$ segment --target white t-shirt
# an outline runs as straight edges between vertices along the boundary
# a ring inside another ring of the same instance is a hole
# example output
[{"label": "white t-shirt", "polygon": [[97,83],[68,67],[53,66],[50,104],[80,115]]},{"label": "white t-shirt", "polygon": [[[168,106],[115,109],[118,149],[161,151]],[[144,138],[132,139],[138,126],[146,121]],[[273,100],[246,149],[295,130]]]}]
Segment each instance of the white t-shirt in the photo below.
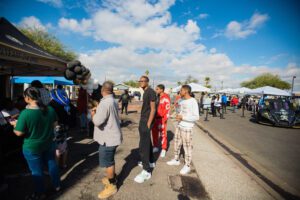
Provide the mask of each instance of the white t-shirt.
[{"label": "white t-shirt", "polygon": [[215,98],[214,106],[217,107],[221,107],[222,103],[221,98],[218,99],[220,100],[216,99]]},{"label": "white t-shirt", "polygon": [[195,98],[190,98],[188,99],[183,99],[179,102],[180,108],[179,116],[180,115],[182,115],[182,121],[179,122],[178,126],[184,128],[193,128],[195,121],[199,120],[199,111],[198,104]]}]

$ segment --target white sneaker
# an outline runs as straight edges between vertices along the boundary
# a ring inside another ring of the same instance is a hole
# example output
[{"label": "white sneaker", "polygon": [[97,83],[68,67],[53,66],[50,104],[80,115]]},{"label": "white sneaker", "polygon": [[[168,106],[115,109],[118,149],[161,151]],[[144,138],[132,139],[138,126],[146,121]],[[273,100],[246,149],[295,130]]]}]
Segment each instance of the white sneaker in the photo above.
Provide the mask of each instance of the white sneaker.
[{"label": "white sneaker", "polygon": [[167,164],[172,166],[175,165],[177,166],[180,165],[180,161],[175,159],[173,159],[169,161],[168,160]]},{"label": "white sneaker", "polygon": [[[142,161],[139,161],[138,164],[139,167],[143,168]],[[155,168],[155,163],[150,163],[150,168]]]},{"label": "white sneaker", "polygon": [[153,149],[153,153],[155,153],[159,152],[159,148],[155,147]]},{"label": "white sneaker", "polygon": [[166,150],[163,149],[160,154],[160,157],[164,158],[166,155]]},{"label": "white sneaker", "polygon": [[184,175],[188,174],[191,170],[191,168],[189,166],[185,165],[184,166],[180,171],[180,174]]},{"label": "white sneaker", "polygon": [[134,181],[138,183],[142,183],[150,179],[151,177],[151,173],[148,172],[144,170],[142,172],[135,177]]}]

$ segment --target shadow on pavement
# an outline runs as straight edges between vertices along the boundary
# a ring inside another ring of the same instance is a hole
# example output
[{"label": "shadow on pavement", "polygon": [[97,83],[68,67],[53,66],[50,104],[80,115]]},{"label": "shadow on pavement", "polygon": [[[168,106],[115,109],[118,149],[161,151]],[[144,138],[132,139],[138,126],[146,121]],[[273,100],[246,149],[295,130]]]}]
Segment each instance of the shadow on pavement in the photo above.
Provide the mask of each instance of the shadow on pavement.
[{"label": "shadow on pavement", "polygon": [[132,149],[129,155],[124,159],[126,162],[123,166],[121,172],[117,176],[118,184],[117,182],[117,187],[120,188],[123,184],[126,179],[129,175],[133,168],[135,168],[137,166],[139,158],[139,149],[137,148],[133,149]]},{"label": "shadow on pavement", "polygon": [[171,141],[174,139],[174,133],[172,131],[168,130],[167,133],[167,142],[168,140],[167,152],[169,150]]},{"label": "shadow on pavement", "polygon": [[132,124],[132,121],[128,120],[121,120],[121,128],[126,127],[127,127]]},{"label": "shadow on pavement", "polygon": [[96,142],[93,142],[83,134],[77,132],[72,134],[73,138],[69,142],[68,164],[68,168],[61,171],[62,177],[61,175],[62,181],[62,188],[61,192],[54,194],[51,198],[56,198],[63,194],[67,189],[72,187],[92,170],[97,167],[99,162],[98,155],[98,146]]},{"label": "shadow on pavement", "polygon": [[190,198],[188,196],[181,194],[178,195],[178,200],[190,200]]}]

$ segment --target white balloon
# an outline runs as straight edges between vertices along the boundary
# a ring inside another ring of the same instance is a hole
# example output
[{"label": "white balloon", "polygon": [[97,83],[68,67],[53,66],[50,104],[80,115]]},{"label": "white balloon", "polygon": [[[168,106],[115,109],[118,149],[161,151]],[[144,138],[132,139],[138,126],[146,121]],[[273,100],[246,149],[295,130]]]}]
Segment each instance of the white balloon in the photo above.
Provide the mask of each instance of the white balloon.
[{"label": "white balloon", "polygon": [[93,85],[93,89],[97,89],[99,84],[99,81],[96,79],[94,79]]}]

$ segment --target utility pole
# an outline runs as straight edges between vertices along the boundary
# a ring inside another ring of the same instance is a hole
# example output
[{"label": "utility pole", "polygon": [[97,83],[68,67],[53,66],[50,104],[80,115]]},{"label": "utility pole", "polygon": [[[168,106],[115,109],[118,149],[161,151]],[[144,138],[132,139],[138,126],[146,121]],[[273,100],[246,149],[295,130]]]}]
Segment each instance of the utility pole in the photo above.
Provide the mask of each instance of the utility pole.
[{"label": "utility pole", "polygon": [[292,84],[291,93],[293,93],[294,85],[294,80],[296,77],[297,76],[293,76],[292,80]]},{"label": "utility pole", "polygon": [[221,81],[221,85],[222,85],[221,89],[223,89],[223,81]]}]

